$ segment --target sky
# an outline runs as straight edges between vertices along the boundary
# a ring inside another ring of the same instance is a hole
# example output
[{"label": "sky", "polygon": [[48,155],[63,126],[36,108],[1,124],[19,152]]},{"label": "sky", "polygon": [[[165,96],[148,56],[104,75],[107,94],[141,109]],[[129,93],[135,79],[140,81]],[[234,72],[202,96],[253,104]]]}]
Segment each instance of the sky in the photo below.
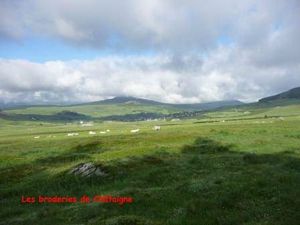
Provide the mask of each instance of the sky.
[{"label": "sky", "polygon": [[42,0],[0,0],[0,102],[9,103],[51,104],[95,101],[116,96],[131,96],[172,103],[194,103],[236,99],[247,102],[255,101],[263,97],[291,89],[300,85],[300,0],[186,0]]}]

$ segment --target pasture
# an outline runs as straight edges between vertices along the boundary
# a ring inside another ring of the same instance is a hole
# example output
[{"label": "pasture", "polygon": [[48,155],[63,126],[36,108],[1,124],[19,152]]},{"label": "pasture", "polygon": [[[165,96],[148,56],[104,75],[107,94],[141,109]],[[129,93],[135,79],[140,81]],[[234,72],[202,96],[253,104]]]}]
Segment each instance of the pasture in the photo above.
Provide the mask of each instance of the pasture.
[{"label": "pasture", "polygon": [[95,117],[110,116],[112,111],[116,115],[122,115],[140,113],[145,112],[160,113],[165,114],[172,113],[180,111],[174,107],[165,107],[167,106],[162,107],[154,105],[137,104],[133,103],[129,103],[127,104],[120,104],[116,105],[112,104],[102,105],[93,104],[87,105],[62,106],[53,106],[27,107],[19,109],[13,109],[6,111],[10,113],[23,114],[31,114],[48,115],[52,115],[60,112],[65,110],[70,111],[75,111],[78,113],[87,115]]},{"label": "pasture", "polygon": [[[233,109],[207,113],[205,117],[175,121],[111,122],[96,123],[91,127],[83,127],[76,123],[51,123],[12,121],[0,120],[0,168],[1,224],[103,224],[107,225],[120,224],[136,225],[149,224],[172,224],[238,225],[243,224],[254,225],[300,224],[300,115],[299,104],[265,109]],[[123,205],[104,203],[21,204],[21,196],[40,196],[93,196],[97,195],[130,196],[134,199],[133,203]],[[83,178],[68,173],[77,164],[91,162],[105,170],[108,176]],[[154,126],[160,126],[160,130],[153,130]],[[129,132],[138,128],[139,132]],[[79,134],[67,136],[70,133]]]}]

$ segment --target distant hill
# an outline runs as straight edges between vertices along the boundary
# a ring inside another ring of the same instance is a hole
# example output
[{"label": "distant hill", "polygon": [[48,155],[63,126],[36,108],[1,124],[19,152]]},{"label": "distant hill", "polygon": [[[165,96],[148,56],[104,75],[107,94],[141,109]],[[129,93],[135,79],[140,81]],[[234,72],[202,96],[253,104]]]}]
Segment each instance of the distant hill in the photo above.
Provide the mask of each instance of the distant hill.
[{"label": "distant hill", "polygon": [[221,108],[226,107],[243,105],[244,103],[240,101],[236,100],[226,100],[224,101],[219,101],[203,103],[189,104],[172,104],[173,106],[183,110],[187,110],[191,111],[198,110],[209,110]]},{"label": "distant hill", "polygon": [[83,103],[88,105],[93,104],[129,104],[137,104],[154,105],[168,105],[166,104],[155,101],[141,98],[129,97],[121,96],[117,96],[119,97],[110,98],[112,99],[107,99],[99,101],[87,103]]},{"label": "distant hill", "polygon": [[24,120],[55,121],[93,120],[115,120],[126,121],[143,120],[161,118],[182,118],[194,116],[203,113],[208,110],[220,109],[224,107],[231,107],[241,105],[244,103],[235,100],[229,101],[221,101],[205,103],[189,104],[177,104],[163,103],[156,101],[146,99],[131,97],[115,97],[115,98],[94,102],[80,104],[66,105],[58,105],[23,106],[3,109],[0,118],[10,120]]},{"label": "distant hill", "polygon": [[105,105],[118,104],[145,105],[149,105],[165,107],[169,107],[180,110],[186,110],[190,111],[197,110],[207,110],[214,109],[222,107],[231,106],[235,106],[244,104],[244,103],[237,100],[231,100],[219,101],[203,103],[187,104],[178,104],[164,103],[156,101],[140,98],[130,97],[118,96],[120,97],[115,97],[111,99],[107,99],[105,100],[88,103],[80,104],[83,105]]},{"label": "distant hill", "polygon": [[92,119],[92,117],[86,115],[80,114],[76,112],[66,111],[59,112],[55,114],[50,115],[32,114],[20,114],[10,113],[1,112],[0,110],[0,118],[3,119],[17,121],[38,121],[57,122],[68,122],[77,121],[81,120],[88,121]]},{"label": "distant hill", "polygon": [[293,100],[297,99],[300,100],[300,87],[297,87],[285,92],[283,92],[279,94],[272,96],[260,99],[259,102],[261,103],[265,103],[274,101],[283,100]]}]

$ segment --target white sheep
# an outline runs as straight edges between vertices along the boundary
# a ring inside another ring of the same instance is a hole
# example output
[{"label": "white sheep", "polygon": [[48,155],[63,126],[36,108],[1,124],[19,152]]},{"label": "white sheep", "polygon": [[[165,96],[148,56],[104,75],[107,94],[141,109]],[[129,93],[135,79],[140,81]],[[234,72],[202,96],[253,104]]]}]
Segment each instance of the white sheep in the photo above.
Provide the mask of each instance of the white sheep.
[{"label": "white sheep", "polygon": [[158,131],[162,128],[159,126],[155,126],[154,125],[153,130]]},{"label": "white sheep", "polygon": [[130,131],[131,133],[135,133],[139,132],[139,129],[135,129]]},{"label": "white sheep", "polygon": [[78,133],[68,133],[67,136],[78,136],[80,134]]}]

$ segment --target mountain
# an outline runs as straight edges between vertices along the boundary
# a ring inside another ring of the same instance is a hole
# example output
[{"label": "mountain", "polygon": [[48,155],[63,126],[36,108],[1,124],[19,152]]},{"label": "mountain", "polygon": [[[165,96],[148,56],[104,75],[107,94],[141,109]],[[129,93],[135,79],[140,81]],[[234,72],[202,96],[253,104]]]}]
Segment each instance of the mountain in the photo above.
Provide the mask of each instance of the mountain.
[{"label": "mountain", "polygon": [[296,87],[296,88],[291,89],[285,92],[283,92],[279,94],[272,96],[260,99],[259,102],[262,103],[266,103],[281,100],[300,100],[300,87]]},{"label": "mountain", "polygon": [[107,99],[99,101],[88,103],[83,103],[86,104],[101,104],[137,104],[154,105],[168,105],[163,103],[151,100],[140,98],[131,97],[121,96],[117,96],[119,97],[110,98],[112,99]]},{"label": "mountain", "polygon": [[164,107],[172,109],[181,110],[179,111],[186,110],[207,110],[214,109],[222,107],[231,106],[243,105],[244,103],[240,101],[236,100],[229,100],[209,102],[204,103],[184,104],[165,103],[147,99],[127,96],[118,96],[113,98],[92,102],[81,103],[73,104],[54,104],[50,105],[42,104],[38,104],[34,105],[34,104],[27,105],[23,103],[9,103],[5,104],[0,102],[0,109],[19,109],[23,108],[42,107],[78,107],[102,105],[105,106],[111,105],[118,106],[122,105],[124,106],[128,105],[129,106],[151,106]]},{"label": "mountain", "polygon": [[218,109],[225,107],[230,107],[244,104],[243,103],[235,100],[229,101],[222,101],[205,103],[189,104],[176,104],[164,103],[147,99],[121,96],[122,97],[117,97],[100,101],[80,104],[66,105],[43,105],[27,106],[6,108],[0,109],[0,118],[8,120],[60,121],[89,120],[111,120],[128,121],[143,120],[161,118],[183,118],[193,116],[200,113],[204,113],[204,111]]},{"label": "mountain", "polygon": [[195,110],[207,110],[230,106],[235,106],[244,104],[244,103],[237,100],[231,100],[219,101],[203,103],[187,104],[180,104],[164,103],[156,101],[140,98],[130,97],[118,96],[120,97],[115,97],[111,99],[101,100],[103,101],[98,101],[90,103],[84,103],[84,105],[105,105],[118,104],[139,105],[151,105],[155,106],[168,107],[180,110],[186,110],[190,111]]},{"label": "mountain", "polygon": [[189,104],[171,104],[175,107],[184,110],[190,110],[188,111],[197,110],[210,110],[225,107],[243,105],[244,103],[240,101],[236,100],[227,100],[223,101],[219,101],[203,103]]}]

